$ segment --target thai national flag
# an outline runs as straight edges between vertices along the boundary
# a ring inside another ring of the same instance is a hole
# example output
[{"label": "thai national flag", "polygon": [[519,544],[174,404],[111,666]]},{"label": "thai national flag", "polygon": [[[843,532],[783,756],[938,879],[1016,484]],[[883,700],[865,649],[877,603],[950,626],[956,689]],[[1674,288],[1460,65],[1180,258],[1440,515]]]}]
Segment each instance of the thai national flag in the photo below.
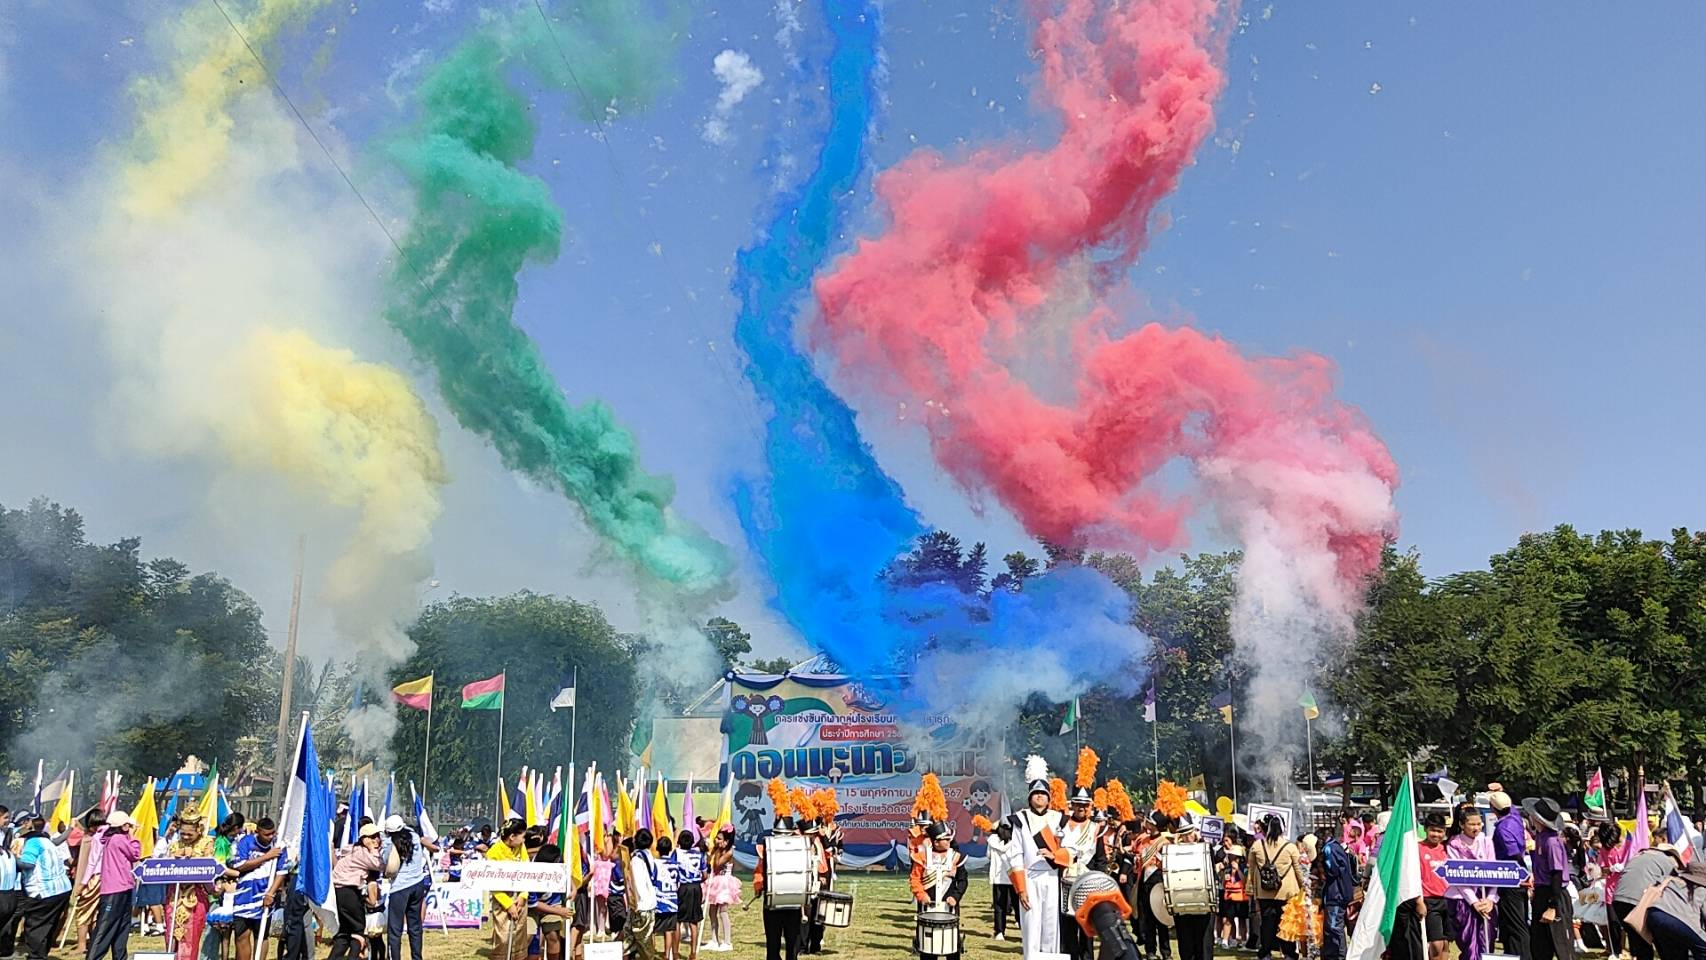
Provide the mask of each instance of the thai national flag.
[{"label": "thai national flag", "polygon": [[1702,853],[1702,837],[1688,818],[1680,812],[1671,794],[1667,790],[1664,797],[1663,820],[1669,841],[1675,848],[1680,859],[1685,866],[1694,858]]}]

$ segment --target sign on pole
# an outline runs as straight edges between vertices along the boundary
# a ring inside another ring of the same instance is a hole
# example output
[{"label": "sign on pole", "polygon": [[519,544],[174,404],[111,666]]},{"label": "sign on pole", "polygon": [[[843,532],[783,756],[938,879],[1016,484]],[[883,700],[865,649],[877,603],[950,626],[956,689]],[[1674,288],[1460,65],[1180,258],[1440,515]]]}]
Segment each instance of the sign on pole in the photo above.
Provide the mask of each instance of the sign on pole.
[{"label": "sign on pole", "polygon": [[1225,820],[1217,816],[1212,816],[1201,819],[1199,830],[1204,840],[1209,841],[1216,841],[1224,838]]},{"label": "sign on pole", "polygon": [[216,859],[209,858],[163,858],[138,861],[133,870],[140,884],[202,884],[214,882],[224,871]]},{"label": "sign on pole", "polygon": [[1511,888],[1518,887],[1529,879],[1530,873],[1524,866],[1517,862],[1498,860],[1458,860],[1448,859],[1436,865],[1433,870],[1449,884],[1462,886]]},{"label": "sign on pole", "polygon": [[566,863],[538,863],[526,861],[505,861],[479,860],[465,862],[462,868],[461,881],[464,886],[481,892],[564,893],[568,892],[570,880]]}]

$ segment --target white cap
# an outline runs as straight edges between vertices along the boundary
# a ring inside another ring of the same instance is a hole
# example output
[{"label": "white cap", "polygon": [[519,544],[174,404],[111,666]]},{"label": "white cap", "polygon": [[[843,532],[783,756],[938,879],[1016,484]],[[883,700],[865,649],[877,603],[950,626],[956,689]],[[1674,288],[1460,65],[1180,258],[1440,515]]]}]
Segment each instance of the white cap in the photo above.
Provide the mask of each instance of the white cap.
[{"label": "white cap", "polygon": [[116,810],[106,816],[106,825],[110,828],[119,828],[131,825],[133,822],[129,816],[122,811]]},{"label": "white cap", "polygon": [[384,824],[384,831],[388,833],[396,833],[406,829],[406,825],[402,818],[396,814],[392,814],[385,819]]}]

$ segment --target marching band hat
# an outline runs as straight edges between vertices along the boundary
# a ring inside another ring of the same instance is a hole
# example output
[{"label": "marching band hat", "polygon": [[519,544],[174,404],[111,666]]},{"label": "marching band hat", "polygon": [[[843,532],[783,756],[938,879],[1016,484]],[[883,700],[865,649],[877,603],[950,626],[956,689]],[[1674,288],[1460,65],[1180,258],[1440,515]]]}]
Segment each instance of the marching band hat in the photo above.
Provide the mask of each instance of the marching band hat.
[{"label": "marching band hat", "polygon": [[953,835],[953,830],[951,825],[939,822],[933,822],[926,830],[926,836],[932,841],[945,838],[951,839]]},{"label": "marching band hat", "polygon": [[1070,804],[1077,806],[1089,806],[1092,802],[1092,795],[1090,790],[1086,787],[1079,786],[1075,789],[1070,798]]}]

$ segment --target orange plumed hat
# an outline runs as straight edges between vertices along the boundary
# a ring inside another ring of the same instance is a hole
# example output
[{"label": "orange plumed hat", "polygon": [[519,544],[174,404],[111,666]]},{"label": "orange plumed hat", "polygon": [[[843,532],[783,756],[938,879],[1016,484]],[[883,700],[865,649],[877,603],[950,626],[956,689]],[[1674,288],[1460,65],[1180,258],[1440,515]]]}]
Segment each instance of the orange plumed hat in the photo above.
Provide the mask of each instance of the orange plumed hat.
[{"label": "orange plumed hat", "polygon": [[782,781],[778,778],[772,778],[767,782],[766,789],[774,808],[774,815],[779,818],[791,815],[792,811],[788,790]]}]

